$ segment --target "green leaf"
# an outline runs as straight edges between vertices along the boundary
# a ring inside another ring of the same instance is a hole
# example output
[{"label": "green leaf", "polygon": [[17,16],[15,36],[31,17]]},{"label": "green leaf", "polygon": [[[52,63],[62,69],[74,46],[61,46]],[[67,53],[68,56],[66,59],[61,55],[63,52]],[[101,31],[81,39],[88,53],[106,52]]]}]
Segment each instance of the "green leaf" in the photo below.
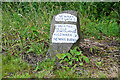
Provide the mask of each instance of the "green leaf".
[{"label": "green leaf", "polygon": [[72,65],[72,61],[70,61],[69,64]]},{"label": "green leaf", "polygon": [[93,52],[93,49],[91,48],[90,47],[90,52],[94,53]]},{"label": "green leaf", "polygon": [[72,67],[76,68],[77,64],[76,64]]},{"label": "green leaf", "polygon": [[26,52],[28,53],[32,51],[35,51],[31,48]]},{"label": "green leaf", "polygon": [[83,66],[83,62],[78,64],[81,66]]},{"label": "green leaf", "polygon": [[81,55],[82,51],[78,52],[76,52],[76,55]]},{"label": "green leaf", "polygon": [[57,58],[60,59],[61,59],[61,55],[60,54],[56,54]]},{"label": "green leaf", "polygon": [[73,59],[77,61],[78,61],[78,58],[71,58]]},{"label": "green leaf", "polygon": [[89,63],[89,60],[86,56],[82,56],[84,61],[88,63]]},{"label": "green leaf", "polygon": [[77,48],[76,46],[73,50],[73,52],[74,52],[78,51],[76,50]]},{"label": "green leaf", "polygon": [[33,25],[31,29],[36,31],[38,29],[34,26]]},{"label": "green leaf", "polygon": [[71,54],[74,55],[74,54],[73,50],[70,50]]},{"label": "green leaf", "polygon": [[78,58],[74,59],[77,61],[78,61]]},{"label": "green leaf", "polygon": [[57,54],[55,55],[59,58],[57,59],[64,59],[66,55],[63,53],[64,54],[59,53],[61,54]]},{"label": "green leaf", "polygon": [[61,63],[65,60],[61,60],[60,63]]},{"label": "green leaf", "polygon": [[40,67],[40,63],[37,62],[37,66],[35,70],[35,71],[43,69]]},{"label": "green leaf", "polygon": [[72,57],[70,53],[66,53],[65,55],[67,56],[70,61],[71,56]]},{"label": "green leaf", "polygon": [[37,30],[33,30],[33,33],[37,35],[38,35],[38,31]]},{"label": "green leaf", "polygon": [[60,66],[64,69],[66,67],[62,66]]},{"label": "green leaf", "polygon": [[101,62],[97,62],[98,65],[101,65]]},{"label": "green leaf", "polygon": [[81,62],[81,58],[83,57],[80,56],[78,57]]},{"label": "green leaf", "polygon": [[69,60],[66,58],[63,60],[68,62]]}]

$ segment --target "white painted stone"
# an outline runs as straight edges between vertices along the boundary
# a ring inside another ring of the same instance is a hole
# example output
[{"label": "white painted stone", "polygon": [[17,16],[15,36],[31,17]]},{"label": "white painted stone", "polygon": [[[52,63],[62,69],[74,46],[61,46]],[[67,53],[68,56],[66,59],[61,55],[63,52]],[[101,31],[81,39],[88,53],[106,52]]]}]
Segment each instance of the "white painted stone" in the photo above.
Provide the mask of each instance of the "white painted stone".
[{"label": "white painted stone", "polygon": [[63,14],[59,14],[55,16],[55,21],[64,21],[69,22],[67,21],[73,22],[77,22],[77,17],[73,15],[66,13],[61,13]]},{"label": "white painted stone", "polygon": [[70,24],[55,24],[55,30],[52,37],[52,43],[75,43],[78,39],[79,38],[77,33],[77,29],[76,25]]}]

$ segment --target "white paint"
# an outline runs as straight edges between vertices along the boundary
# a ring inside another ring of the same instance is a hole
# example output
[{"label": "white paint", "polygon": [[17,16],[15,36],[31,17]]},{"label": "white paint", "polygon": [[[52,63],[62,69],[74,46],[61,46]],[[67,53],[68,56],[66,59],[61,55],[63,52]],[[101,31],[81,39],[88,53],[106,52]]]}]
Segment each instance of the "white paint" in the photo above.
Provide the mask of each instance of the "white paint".
[{"label": "white paint", "polygon": [[78,39],[79,38],[77,33],[77,29],[76,25],[70,24],[55,24],[55,28],[52,38],[52,43],[75,43]]},{"label": "white paint", "polygon": [[77,22],[77,17],[73,15],[66,13],[61,13],[63,14],[59,14],[55,16],[55,21],[64,21],[69,22],[67,21],[73,22]]}]

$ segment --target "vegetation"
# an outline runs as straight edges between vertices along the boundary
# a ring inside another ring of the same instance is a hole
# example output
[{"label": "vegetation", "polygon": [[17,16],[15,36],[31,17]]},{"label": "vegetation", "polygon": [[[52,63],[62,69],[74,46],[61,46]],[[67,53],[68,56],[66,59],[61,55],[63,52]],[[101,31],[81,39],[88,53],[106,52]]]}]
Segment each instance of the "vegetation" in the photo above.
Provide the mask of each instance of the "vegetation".
[{"label": "vegetation", "polygon": [[[26,3],[20,2],[5,2],[7,3],[2,3],[2,67],[2,77],[5,78],[74,78],[78,77],[85,78],[90,78],[92,74],[96,73],[95,69],[89,69],[89,66],[94,66],[94,68],[102,68],[106,66],[103,62],[99,61],[95,63],[96,64],[92,63],[88,56],[84,54],[84,51],[79,51],[79,47],[72,50],[71,49],[69,53],[63,54],[58,54],[57,57],[58,57],[60,62],[60,66],[55,66],[55,58],[51,61],[48,57],[47,62],[45,59],[46,55],[50,42],[49,43],[50,37],[50,26],[53,16],[64,10],[73,10],[78,12],[80,21],[81,31],[83,34],[84,38],[98,40],[98,41],[102,40],[106,40],[106,37],[111,39],[115,41],[119,44],[120,44],[120,25],[119,27],[120,20],[120,16],[119,3],[100,3],[88,2],[90,3],[82,2],[72,2],[68,3],[62,2],[57,3],[55,2],[24,2]],[[100,74],[93,76],[94,77],[106,78],[108,74],[108,73],[97,72]],[[90,52],[92,53],[96,50],[95,54],[96,53],[102,54],[97,47],[93,47],[95,48],[90,48]],[[90,72],[93,70],[94,73]],[[89,70],[88,72],[86,71]]]},{"label": "vegetation", "polygon": [[85,56],[82,54],[82,51],[78,52],[77,49],[77,47],[76,47],[72,50],[69,51],[72,53],[65,53],[67,54],[62,53],[61,55],[61,53],[56,55],[58,58],[59,60],[60,58],[60,63],[66,63],[65,66],[61,66],[61,67],[66,68],[70,68],[70,66],[73,66],[71,67],[76,68],[76,66],[80,66],[78,65],[83,66],[83,61],[86,61],[84,62],[89,63],[89,59]]}]

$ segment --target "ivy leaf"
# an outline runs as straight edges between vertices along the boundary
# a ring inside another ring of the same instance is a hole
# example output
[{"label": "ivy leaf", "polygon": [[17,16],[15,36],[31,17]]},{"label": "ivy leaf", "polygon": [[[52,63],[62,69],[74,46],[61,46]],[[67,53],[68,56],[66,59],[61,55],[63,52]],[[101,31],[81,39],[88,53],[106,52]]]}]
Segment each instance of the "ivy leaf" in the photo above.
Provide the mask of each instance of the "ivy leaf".
[{"label": "ivy leaf", "polygon": [[84,61],[88,63],[89,63],[89,60],[86,56],[82,56]]}]

